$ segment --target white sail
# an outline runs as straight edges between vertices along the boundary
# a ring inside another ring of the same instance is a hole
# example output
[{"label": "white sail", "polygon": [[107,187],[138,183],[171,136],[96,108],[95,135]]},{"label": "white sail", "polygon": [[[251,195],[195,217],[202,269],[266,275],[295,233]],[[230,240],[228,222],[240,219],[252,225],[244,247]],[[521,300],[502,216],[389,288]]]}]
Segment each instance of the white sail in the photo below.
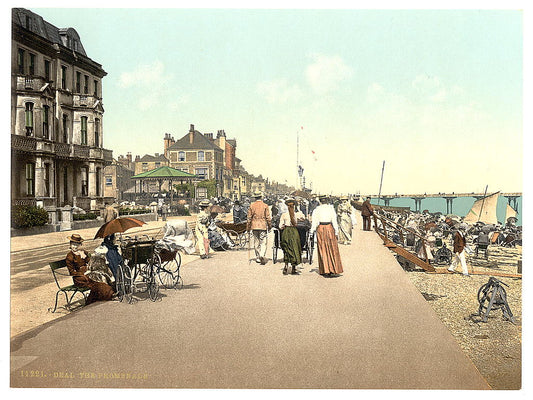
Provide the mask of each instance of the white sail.
[{"label": "white sail", "polygon": [[465,217],[464,222],[472,224],[479,221],[488,224],[497,224],[498,220],[496,214],[497,203],[499,196],[499,191],[482,199],[477,200],[473,205],[471,209]]},{"label": "white sail", "polygon": [[506,207],[506,212],[505,221],[507,222],[509,217],[516,217],[517,215],[517,211],[515,211],[508,203]]}]

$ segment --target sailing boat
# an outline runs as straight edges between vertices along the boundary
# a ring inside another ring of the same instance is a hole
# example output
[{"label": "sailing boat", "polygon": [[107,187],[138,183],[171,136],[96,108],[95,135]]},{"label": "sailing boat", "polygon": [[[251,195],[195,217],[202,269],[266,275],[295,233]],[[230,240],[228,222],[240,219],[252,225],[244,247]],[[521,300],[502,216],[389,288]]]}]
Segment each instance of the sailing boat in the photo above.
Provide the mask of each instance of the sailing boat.
[{"label": "sailing boat", "polygon": [[505,222],[510,222],[509,219],[510,218],[514,218],[514,221],[516,224],[517,220],[517,211],[512,208],[508,203],[506,207],[506,211]]},{"label": "sailing boat", "polygon": [[498,222],[496,212],[499,195],[499,191],[495,193],[478,200],[474,203],[471,209],[464,218],[464,222],[472,224],[478,222],[482,222],[488,224],[497,224]]}]

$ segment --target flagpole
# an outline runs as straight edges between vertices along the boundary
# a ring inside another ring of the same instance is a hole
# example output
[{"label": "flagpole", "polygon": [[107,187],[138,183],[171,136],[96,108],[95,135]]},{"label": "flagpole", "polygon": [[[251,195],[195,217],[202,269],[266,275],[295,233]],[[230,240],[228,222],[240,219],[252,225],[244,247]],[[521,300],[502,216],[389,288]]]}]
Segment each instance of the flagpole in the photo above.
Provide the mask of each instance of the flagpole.
[{"label": "flagpole", "polygon": [[299,140],[299,130],[297,130],[297,157],[296,164],[297,178],[296,189],[298,190],[300,189],[299,178]]}]

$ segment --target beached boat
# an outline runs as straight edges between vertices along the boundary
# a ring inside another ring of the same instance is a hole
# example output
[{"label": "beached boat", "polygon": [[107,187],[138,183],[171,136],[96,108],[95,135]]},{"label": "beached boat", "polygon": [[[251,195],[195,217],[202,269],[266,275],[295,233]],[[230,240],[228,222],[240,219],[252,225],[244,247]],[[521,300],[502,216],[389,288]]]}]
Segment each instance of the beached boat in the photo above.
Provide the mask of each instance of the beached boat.
[{"label": "beached boat", "polygon": [[471,209],[464,218],[464,222],[471,224],[478,222],[482,222],[486,224],[497,224],[498,222],[496,212],[499,195],[500,191],[490,195],[476,201],[473,205]]}]

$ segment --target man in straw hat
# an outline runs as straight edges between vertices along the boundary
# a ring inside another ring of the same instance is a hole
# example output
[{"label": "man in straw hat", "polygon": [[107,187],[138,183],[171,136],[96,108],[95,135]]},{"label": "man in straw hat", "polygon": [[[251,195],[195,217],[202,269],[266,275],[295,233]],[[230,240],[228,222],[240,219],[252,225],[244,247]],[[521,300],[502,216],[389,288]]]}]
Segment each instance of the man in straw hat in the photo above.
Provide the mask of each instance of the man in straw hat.
[{"label": "man in straw hat", "polygon": [[272,228],[272,223],[270,211],[268,205],[262,201],[262,194],[259,192],[255,192],[253,196],[255,200],[249,207],[247,217],[247,232],[251,231],[254,238],[254,247],[256,259],[256,262],[260,263],[264,266],[267,262],[266,255],[268,230]]},{"label": "man in straw hat", "polygon": [[208,236],[209,215],[207,209],[210,205],[209,200],[202,200],[199,204],[200,211],[197,215],[196,222],[195,236],[196,235],[201,259],[209,258],[209,250],[210,244]]},{"label": "man in straw hat", "polygon": [[373,207],[372,206],[370,202],[371,198],[369,195],[362,204],[361,213],[363,221],[363,230],[368,231],[372,230],[371,229],[371,217],[374,213]]},{"label": "man in straw hat", "polygon": [[457,219],[452,219],[446,222],[449,226],[454,227],[456,230],[454,234],[453,241],[453,258],[451,264],[448,269],[449,272],[455,272],[456,266],[460,263],[462,268],[463,276],[469,276],[468,268],[466,262],[465,252],[465,248],[467,244],[466,239],[466,224],[461,224]]}]

